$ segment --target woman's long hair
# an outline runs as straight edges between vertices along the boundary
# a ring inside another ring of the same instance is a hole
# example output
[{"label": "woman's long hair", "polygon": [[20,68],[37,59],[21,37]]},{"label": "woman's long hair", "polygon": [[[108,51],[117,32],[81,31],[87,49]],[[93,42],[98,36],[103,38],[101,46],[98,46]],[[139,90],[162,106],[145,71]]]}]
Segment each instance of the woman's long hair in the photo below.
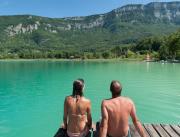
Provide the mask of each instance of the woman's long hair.
[{"label": "woman's long hair", "polygon": [[83,94],[84,80],[82,79],[78,79],[77,81],[76,79],[73,83],[73,91],[72,96],[74,97],[78,95],[82,97],[83,95]]}]

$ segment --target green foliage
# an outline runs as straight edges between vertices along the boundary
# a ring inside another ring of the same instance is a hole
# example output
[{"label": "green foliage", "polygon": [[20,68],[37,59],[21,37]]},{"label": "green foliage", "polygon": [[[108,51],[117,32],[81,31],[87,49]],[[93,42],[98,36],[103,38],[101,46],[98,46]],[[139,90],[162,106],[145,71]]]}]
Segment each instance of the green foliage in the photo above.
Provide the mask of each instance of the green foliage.
[{"label": "green foliage", "polygon": [[[79,20],[71,19],[56,19],[34,16],[29,15],[9,16],[0,16],[0,58],[71,58],[72,56],[75,58],[87,58],[91,59],[98,58],[119,58],[124,57],[133,58],[140,57],[149,53],[150,53],[156,58],[166,59],[171,58],[179,58],[179,42],[180,37],[179,32],[173,34],[169,36],[166,35],[178,29],[180,25],[169,23],[160,22],[152,23],[154,19],[150,13],[144,13],[147,15],[148,19],[141,15],[140,13],[145,12],[138,9],[136,13],[133,13],[130,11],[123,13],[124,15],[117,17],[117,13],[114,11],[104,14],[103,18],[104,24],[97,27],[87,28],[89,29],[82,28],[78,29],[74,27],[78,23],[81,25],[87,25],[96,23],[101,16],[102,15],[96,15],[85,17],[83,17]],[[38,22],[41,24],[38,29],[31,32],[19,33],[13,36],[8,36],[7,28],[11,26],[15,27],[20,24],[24,27],[34,24]],[[71,30],[64,29],[69,25],[71,26]],[[47,26],[51,26],[49,31]],[[57,31],[53,34],[52,30]],[[136,20],[135,23],[131,21]]]},{"label": "green foliage", "polygon": [[169,36],[167,42],[167,48],[168,46],[170,56],[174,59],[176,58],[176,56],[178,53],[180,49],[180,31],[177,32]]},{"label": "green foliage", "polygon": [[157,51],[158,51],[162,43],[162,40],[160,38],[154,37],[149,37],[151,38],[146,38],[138,42],[138,44],[136,46],[136,50],[141,51],[142,50]]},{"label": "green foliage", "polygon": [[167,46],[166,45],[162,45],[160,48],[159,55],[160,53],[160,59],[164,60],[168,60],[167,59],[169,55],[169,50]]},{"label": "green foliage", "polygon": [[[180,30],[170,35],[165,37],[161,37],[157,38],[158,37],[152,38],[154,37],[146,38],[144,39],[137,43],[139,44],[132,48],[136,51],[138,51],[143,54],[150,53],[156,58],[159,58],[164,60],[171,59],[177,59],[179,58],[180,42]],[[156,54],[153,54],[154,53]]]},{"label": "green foliage", "polygon": [[131,58],[135,56],[135,53],[130,50],[127,50],[127,56],[126,54],[127,58]]},{"label": "green foliage", "polygon": [[103,58],[106,59],[110,57],[110,53],[107,51],[105,52],[103,52],[102,55]]}]

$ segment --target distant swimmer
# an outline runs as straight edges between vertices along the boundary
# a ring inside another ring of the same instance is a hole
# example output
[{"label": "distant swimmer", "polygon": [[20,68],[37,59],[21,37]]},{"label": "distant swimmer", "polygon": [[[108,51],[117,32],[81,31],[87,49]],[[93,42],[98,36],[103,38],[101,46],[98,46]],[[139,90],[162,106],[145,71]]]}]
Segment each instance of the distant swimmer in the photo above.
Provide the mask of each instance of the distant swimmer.
[{"label": "distant swimmer", "polygon": [[89,132],[89,131],[92,127],[91,107],[91,103],[89,99],[86,99],[83,95],[83,91],[85,86],[84,81],[83,79],[78,79],[73,82],[73,91],[72,95],[66,97],[64,103],[64,115],[63,117],[64,125],[63,129],[67,129],[67,135],[70,137],[85,137]]},{"label": "distant swimmer", "polygon": [[102,101],[101,109],[102,115],[102,119],[100,125],[100,137],[131,137],[130,132],[128,120],[130,115],[132,120],[135,127],[141,136],[142,137],[146,137],[145,133],[142,126],[137,117],[136,112],[135,106],[132,100],[126,97],[123,97],[121,96],[122,86],[119,81],[112,81],[110,86],[110,90],[112,94],[112,98],[111,99],[107,99]]}]

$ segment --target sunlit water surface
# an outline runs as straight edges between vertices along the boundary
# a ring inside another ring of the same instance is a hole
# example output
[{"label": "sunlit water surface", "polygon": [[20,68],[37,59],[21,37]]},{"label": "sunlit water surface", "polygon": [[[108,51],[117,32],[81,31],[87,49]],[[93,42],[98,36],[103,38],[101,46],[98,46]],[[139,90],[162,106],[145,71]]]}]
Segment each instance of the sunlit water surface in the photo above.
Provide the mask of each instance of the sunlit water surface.
[{"label": "sunlit water surface", "polygon": [[93,121],[96,121],[100,119],[100,107],[102,99],[110,97],[109,87],[111,80],[115,79],[120,80],[123,86],[122,94],[131,98],[135,103],[139,119],[144,123],[165,123],[180,124],[180,64],[165,64],[157,63],[135,62],[122,62],[118,61],[114,62],[78,62],[46,61],[1,61],[0,64],[0,137],[52,137],[55,133],[62,122],[63,110],[63,103],[65,96],[70,95],[72,91],[72,82],[77,78],[84,78],[86,83],[85,96],[92,100],[92,109]]}]

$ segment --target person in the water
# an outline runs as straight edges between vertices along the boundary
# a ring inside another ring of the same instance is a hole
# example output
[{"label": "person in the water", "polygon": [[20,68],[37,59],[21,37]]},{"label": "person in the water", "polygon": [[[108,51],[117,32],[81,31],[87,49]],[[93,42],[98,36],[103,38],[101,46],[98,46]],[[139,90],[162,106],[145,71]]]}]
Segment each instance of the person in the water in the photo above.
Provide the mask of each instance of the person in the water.
[{"label": "person in the water", "polygon": [[141,137],[145,137],[146,136],[142,126],[140,122],[137,117],[136,112],[135,106],[133,102],[130,98],[124,97],[121,96],[122,87],[119,81],[112,81],[110,86],[110,90],[112,94],[112,98],[110,99],[103,100],[101,105],[102,119],[100,125],[100,137],[130,137],[130,131],[128,121],[130,115],[135,127],[141,136]]},{"label": "person in the water", "polygon": [[82,79],[77,79],[79,80],[75,80],[73,84],[73,91],[72,95],[66,97],[64,103],[64,114],[63,118],[64,124],[64,129],[67,129],[67,135],[70,137],[85,137],[88,133],[89,131],[92,127],[91,107],[91,103],[89,99],[86,99],[83,95],[83,91],[85,86],[84,84],[84,80]]}]

